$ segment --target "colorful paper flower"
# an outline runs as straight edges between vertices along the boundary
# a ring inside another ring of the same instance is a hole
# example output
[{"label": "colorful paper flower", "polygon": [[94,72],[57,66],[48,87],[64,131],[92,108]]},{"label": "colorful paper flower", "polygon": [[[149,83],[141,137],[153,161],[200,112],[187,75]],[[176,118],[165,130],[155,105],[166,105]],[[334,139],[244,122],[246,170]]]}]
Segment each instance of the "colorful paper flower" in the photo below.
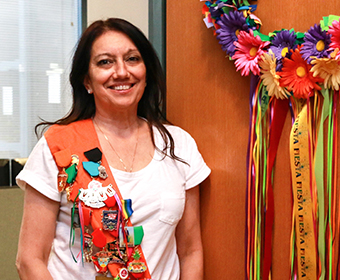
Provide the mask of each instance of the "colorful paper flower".
[{"label": "colorful paper flower", "polygon": [[312,71],[314,77],[318,76],[323,79],[324,79],[324,87],[327,88],[331,88],[337,90],[339,90],[340,80],[340,61],[328,58],[318,58],[313,60],[312,59],[311,63],[313,66],[311,69],[311,73]]},{"label": "colorful paper flower", "polygon": [[281,60],[282,58],[286,57],[286,55],[290,56],[291,53],[290,50],[295,50],[296,46],[297,48],[296,41],[296,34],[292,31],[287,30],[283,30],[279,32],[275,35],[275,36],[271,42],[270,50],[272,50],[272,51],[277,59],[277,60]]},{"label": "colorful paper flower", "polygon": [[[332,35],[331,38],[330,48],[331,50],[339,50],[340,48],[340,21],[335,21],[337,20],[333,21],[332,26],[330,26],[328,32]],[[335,59],[340,59],[340,52],[338,51],[337,52]]]},{"label": "colorful paper flower", "polygon": [[280,82],[280,87],[286,87],[290,92],[291,90],[296,98],[305,98],[305,99],[314,94],[313,91],[314,89],[319,90],[322,88],[317,84],[323,82],[323,79],[319,77],[314,77],[312,72],[310,72],[311,66],[302,57],[300,53],[300,49],[299,47],[294,51],[292,53],[291,58],[285,58],[283,64],[282,71],[278,73],[281,77]]},{"label": "colorful paper flower", "polygon": [[305,34],[304,43],[301,48],[301,53],[303,58],[309,63],[310,63],[312,59],[317,58],[329,57],[330,52],[329,47],[329,46],[331,42],[331,35],[326,32],[327,31],[322,31],[320,25],[316,24],[312,27]]},{"label": "colorful paper flower", "polygon": [[238,41],[234,43],[236,47],[236,51],[234,56],[231,58],[235,61],[236,69],[237,71],[241,70],[241,76],[245,76],[249,75],[249,71],[252,71],[253,74],[258,75],[260,74],[260,69],[258,63],[262,56],[264,52],[264,48],[270,44],[270,41],[263,42],[259,36],[254,37],[253,31],[250,28],[248,33],[244,31],[240,31],[240,33],[238,37]]},{"label": "colorful paper flower", "polygon": [[234,42],[238,40],[237,36],[241,30],[248,31],[248,26],[246,22],[246,18],[244,17],[242,12],[236,11],[232,11],[228,14],[224,14],[221,18],[222,19],[217,22],[220,27],[221,28],[216,31],[217,35],[218,33],[217,38],[222,46],[223,51],[225,51],[229,56],[233,56],[235,53],[235,47]]},{"label": "colorful paper flower", "polygon": [[281,77],[277,74],[276,69],[276,59],[274,54],[270,49],[269,52],[262,55],[262,60],[260,61],[259,62],[261,74],[260,76],[263,81],[263,84],[266,86],[268,93],[269,96],[274,96],[277,98],[284,99],[289,97],[290,95],[289,91],[285,88],[280,86],[280,82],[279,81]]}]

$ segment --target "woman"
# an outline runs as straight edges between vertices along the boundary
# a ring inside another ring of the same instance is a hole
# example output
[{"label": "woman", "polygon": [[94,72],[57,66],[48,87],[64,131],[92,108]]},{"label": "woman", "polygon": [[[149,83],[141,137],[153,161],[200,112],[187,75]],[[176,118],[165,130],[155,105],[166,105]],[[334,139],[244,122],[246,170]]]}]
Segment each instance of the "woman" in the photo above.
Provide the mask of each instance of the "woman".
[{"label": "woman", "polygon": [[21,279],[95,279],[99,275],[109,276],[113,279],[153,279],[158,280],[181,279],[203,279],[203,255],[200,232],[199,215],[199,184],[209,175],[210,171],[198,151],[194,140],[180,128],[168,124],[160,110],[165,92],[165,84],[160,63],[151,45],[142,33],[133,25],[121,19],[109,19],[95,22],[86,30],[80,40],[74,56],[70,79],[73,90],[73,105],[69,115],[53,123],[42,123],[52,125],[40,140],[30,156],[24,169],[17,177],[18,186],[25,188],[25,203],[17,259],[17,267]]}]

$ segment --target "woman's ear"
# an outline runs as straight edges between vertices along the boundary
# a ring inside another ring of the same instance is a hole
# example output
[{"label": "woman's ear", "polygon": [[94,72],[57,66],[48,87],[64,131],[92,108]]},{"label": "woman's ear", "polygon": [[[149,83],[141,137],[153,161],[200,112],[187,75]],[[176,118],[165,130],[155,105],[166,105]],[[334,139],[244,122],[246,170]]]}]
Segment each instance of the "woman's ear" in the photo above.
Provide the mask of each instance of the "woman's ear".
[{"label": "woman's ear", "polygon": [[86,89],[89,94],[92,94],[93,92],[90,85],[89,77],[87,75],[84,80],[84,83],[83,83]]}]

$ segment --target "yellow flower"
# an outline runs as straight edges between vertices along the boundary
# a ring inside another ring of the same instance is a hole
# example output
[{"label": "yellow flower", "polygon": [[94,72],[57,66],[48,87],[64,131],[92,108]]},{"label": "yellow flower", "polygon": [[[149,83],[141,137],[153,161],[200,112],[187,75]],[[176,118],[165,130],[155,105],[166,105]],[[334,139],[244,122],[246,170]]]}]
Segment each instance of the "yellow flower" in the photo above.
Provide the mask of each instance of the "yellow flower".
[{"label": "yellow flower", "polygon": [[317,58],[313,60],[312,59],[311,63],[313,66],[311,69],[311,73],[312,71],[314,77],[318,76],[324,79],[324,87],[329,89],[331,88],[335,90],[339,90],[340,82],[340,61],[335,59],[329,58]]},{"label": "yellow flower", "polygon": [[265,53],[261,56],[262,60],[259,61],[259,63],[261,74],[260,76],[263,81],[263,83],[266,87],[268,92],[268,95],[271,96],[275,95],[277,99],[278,98],[282,99],[287,98],[291,95],[287,89],[283,87],[281,87],[279,81],[281,77],[277,74],[276,69],[276,59],[274,53],[270,50],[269,49],[269,53]]}]

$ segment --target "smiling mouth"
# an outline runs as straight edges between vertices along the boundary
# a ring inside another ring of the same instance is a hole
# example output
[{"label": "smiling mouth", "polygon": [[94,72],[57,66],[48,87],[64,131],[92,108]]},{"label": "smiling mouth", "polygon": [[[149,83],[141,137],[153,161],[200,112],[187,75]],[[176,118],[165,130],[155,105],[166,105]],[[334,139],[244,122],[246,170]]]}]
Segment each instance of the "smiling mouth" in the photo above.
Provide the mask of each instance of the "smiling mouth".
[{"label": "smiling mouth", "polygon": [[135,85],[133,84],[129,85],[123,85],[111,86],[110,88],[114,90],[120,91],[125,90],[127,90],[133,87]]}]

